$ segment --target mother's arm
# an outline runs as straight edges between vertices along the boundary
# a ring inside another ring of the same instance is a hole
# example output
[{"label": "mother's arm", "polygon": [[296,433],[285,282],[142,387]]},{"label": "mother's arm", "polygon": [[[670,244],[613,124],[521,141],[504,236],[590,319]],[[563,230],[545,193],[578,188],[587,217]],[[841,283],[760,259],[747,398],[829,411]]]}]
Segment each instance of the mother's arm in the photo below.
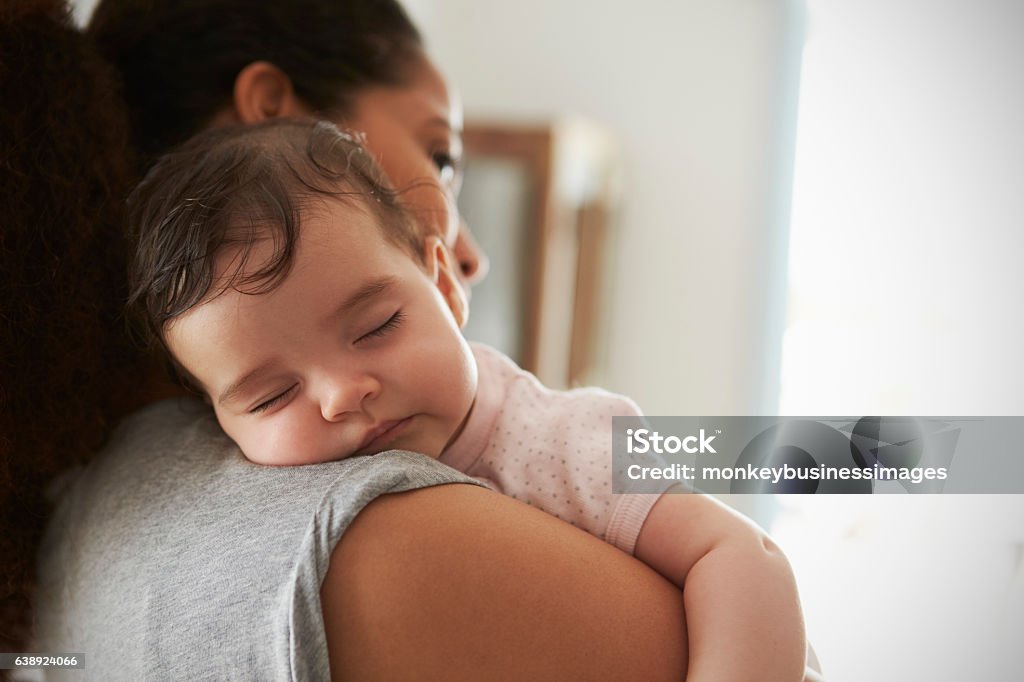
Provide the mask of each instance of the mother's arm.
[{"label": "mother's arm", "polygon": [[554,518],[498,494],[466,485],[448,485],[378,498],[359,515],[336,548],[321,592],[333,679],[377,680],[412,679],[480,680],[561,679],[684,679],[687,661],[687,640],[680,592],[652,570],[622,552]]}]

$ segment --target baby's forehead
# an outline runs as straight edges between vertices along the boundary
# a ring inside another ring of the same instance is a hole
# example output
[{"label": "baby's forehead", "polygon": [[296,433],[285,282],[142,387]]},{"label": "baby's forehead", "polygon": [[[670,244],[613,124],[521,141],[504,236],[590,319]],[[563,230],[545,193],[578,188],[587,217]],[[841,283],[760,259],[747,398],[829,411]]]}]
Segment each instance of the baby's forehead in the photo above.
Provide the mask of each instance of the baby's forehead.
[{"label": "baby's forehead", "polygon": [[[282,295],[307,312],[314,312],[317,305],[333,306],[351,311],[394,289],[399,281],[396,273],[409,272],[399,261],[415,260],[384,238],[367,213],[323,208],[305,214],[294,240],[293,251],[283,260],[280,235],[268,227],[258,228],[244,238],[225,243],[215,256],[212,280],[206,294],[198,304],[171,321],[166,330],[182,322],[188,326],[215,327],[240,313],[261,315],[293,312],[298,309],[282,310],[277,303],[266,308],[265,303]],[[338,304],[351,299],[349,306]]]},{"label": "baby's forehead", "polygon": [[424,265],[421,254],[408,240],[403,241],[398,232],[387,225],[385,216],[373,209],[373,197],[364,193],[340,192],[335,196],[317,194],[290,197],[290,218],[282,221],[279,215],[264,216],[256,213],[237,212],[228,226],[223,239],[214,252],[205,293],[197,303],[201,307],[231,292],[260,296],[272,293],[294,278],[297,265],[306,273],[313,266],[313,284],[326,277],[331,270],[351,268],[353,263],[393,263],[399,260],[410,261],[421,269]]},{"label": "baby's forehead", "polygon": [[312,196],[299,202],[297,210],[297,247],[328,243],[333,247],[349,250],[376,250],[384,247],[392,233],[392,228],[380,211],[374,209],[372,195]]},{"label": "baby's forehead", "polygon": [[319,193],[297,196],[295,202],[299,215],[300,230],[303,221],[309,217],[322,220],[338,220],[344,225],[350,225],[356,222],[367,222],[381,230],[385,228],[384,219],[379,210],[374,209],[375,198],[366,191],[355,191],[341,187],[336,194],[330,195]]},{"label": "baby's forehead", "polygon": [[[378,209],[376,204],[379,200],[365,192],[352,192],[335,196],[313,195],[298,202],[298,231],[297,246],[322,246],[349,251],[364,252],[368,254],[397,248],[401,253],[393,256],[409,258],[417,262],[425,241],[419,230],[407,231],[404,225],[390,224],[400,216]],[[370,235],[370,239],[357,238]]]},{"label": "baby's forehead", "polygon": [[372,197],[350,192],[339,196],[310,195],[296,198],[293,206],[294,214],[291,225],[283,225],[276,221],[263,222],[249,217],[236,221],[226,233],[225,239],[215,255],[214,280],[222,286],[231,284],[233,280],[256,277],[273,268],[278,261],[284,261],[287,271],[291,270],[297,257],[308,251],[326,251],[349,256],[392,258],[415,258],[394,239],[385,218],[371,206]]},{"label": "baby's forehead", "polygon": [[251,273],[266,267],[271,258],[284,256],[289,262],[302,247],[329,245],[336,248],[369,250],[376,247],[377,240],[358,240],[353,238],[357,233],[386,236],[387,232],[383,217],[370,204],[372,197],[340,188],[337,195],[306,194],[290,197],[292,202],[290,220],[282,220],[280,215],[265,216],[260,213],[241,211],[234,216],[215,255],[215,270],[219,278],[230,275],[239,265]]}]

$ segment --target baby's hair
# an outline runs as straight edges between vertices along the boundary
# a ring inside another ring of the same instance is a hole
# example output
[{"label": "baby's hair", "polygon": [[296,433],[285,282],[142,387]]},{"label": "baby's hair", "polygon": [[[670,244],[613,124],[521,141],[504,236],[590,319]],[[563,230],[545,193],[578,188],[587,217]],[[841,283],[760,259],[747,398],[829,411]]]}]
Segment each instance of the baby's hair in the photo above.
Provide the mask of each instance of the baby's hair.
[{"label": "baby's hair", "polygon": [[[423,263],[422,237],[374,162],[355,139],[328,122],[277,119],[256,125],[235,126],[202,132],[175,151],[162,157],[128,199],[129,224],[135,247],[130,273],[129,315],[146,342],[166,347],[163,333],[170,322],[197,305],[232,288],[252,296],[272,291],[289,273],[299,237],[301,209],[317,199],[343,202],[369,212],[388,240]],[[272,239],[272,255],[251,267],[249,262],[256,244]],[[217,258],[227,248],[238,248],[228,273],[215,273]]]}]

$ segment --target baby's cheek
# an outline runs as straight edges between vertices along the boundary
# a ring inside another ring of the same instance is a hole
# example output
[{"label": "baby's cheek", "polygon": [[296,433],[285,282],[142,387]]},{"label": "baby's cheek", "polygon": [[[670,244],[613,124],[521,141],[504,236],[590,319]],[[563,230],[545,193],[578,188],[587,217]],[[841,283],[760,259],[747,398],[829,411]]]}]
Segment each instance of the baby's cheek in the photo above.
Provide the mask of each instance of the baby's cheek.
[{"label": "baby's cheek", "polygon": [[255,420],[233,419],[231,420],[221,420],[221,425],[249,461],[258,464],[268,466],[278,466],[288,463],[281,461],[281,454],[288,451],[282,447],[280,431],[269,428],[267,424],[255,423]]},{"label": "baby's cheek", "polygon": [[264,439],[258,434],[259,429],[247,429],[235,440],[247,459],[258,464],[272,466],[278,464],[273,458],[273,454],[277,451],[275,446]]},{"label": "baby's cheek", "polygon": [[448,367],[445,384],[447,392],[447,410],[456,427],[461,425],[473,404],[478,388],[478,380],[477,365],[467,342],[459,335],[452,340],[449,352]]},{"label": "baby's cheek", "polygon": [[302,429],[291,420],[285,419],[268,420],[253,434],[256,438],[252,444],[254,451],[259,452],[263,463],[273,466],[295,466],[309,463],[313,452],[311,443],[306,443],[302,435]]}]

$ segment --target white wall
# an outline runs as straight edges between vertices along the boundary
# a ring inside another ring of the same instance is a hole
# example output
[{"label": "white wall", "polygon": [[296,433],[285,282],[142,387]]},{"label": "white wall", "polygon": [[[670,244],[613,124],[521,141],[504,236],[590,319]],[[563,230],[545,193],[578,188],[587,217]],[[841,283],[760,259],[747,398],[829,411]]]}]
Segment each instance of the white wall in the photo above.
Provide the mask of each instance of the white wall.
[{"label": "white wall", "polygon": [[859,0],[808,0],[811,26],[804,55],[792,221],[791,301],[783,374],[782,410],[796,414],[1024,414],[1024,277],[1021,266],[1024,243],[1024,84],[1019,68],[1024,61],[1024,4],[1013,0]]},{"label": "white wall", "polygon": [[[634,396],[648,414],[728,414],[774,410],[774,403],[762,399],[778,361],[777,340],[781,335],[784,242],[779,244],[777,217],[785,208],[773,193],[780,184],[788,196],[783,124],[787,87],[783,38],[798,18],[791,2],[736,0],[641,0],[630,2],[523,0],[421,0],[408,4],[424,28],[430,50],[462,92],[468,117],[508,120],[540,120],[568,113],[583,115],[610,129],[623,143],[626,180],[609,340],[607,387]],[[772,172],[781,158],[782,176]],[[790,81],[797,71],[791,62]]]}]

